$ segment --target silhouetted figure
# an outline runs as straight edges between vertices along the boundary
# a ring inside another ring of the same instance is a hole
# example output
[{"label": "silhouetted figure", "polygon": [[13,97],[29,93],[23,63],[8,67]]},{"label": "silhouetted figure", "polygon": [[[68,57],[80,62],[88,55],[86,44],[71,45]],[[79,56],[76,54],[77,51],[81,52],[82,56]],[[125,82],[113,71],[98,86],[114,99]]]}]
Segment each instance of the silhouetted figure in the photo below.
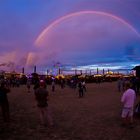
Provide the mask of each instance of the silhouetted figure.
[{"label": "silhouetted figure", "polygon": [[138,76],[136,79],[136,93],[139,94],[140,84],[140,78]]},{"label": "silhouetted figure", "polygon": [[122,92],[123,90],[123,79],[121,78],[119,78],[117,82],[117,87],[119,92]]},{"label": "silhouetted figure", "polygon": [[55,82],[56,81],[52,80],[52,90],[54,93],[55,89]]},{"label": "silhouetted figure", "polygon": [[40,81],[42,82],[40,82],[40,87],[35,90],[35,96],[37,103],[38,109],[39,107],[40,120],[42,125],[49,126],[47,125],[52,126],[53,124],[52,117],[51,117],[49,108],[48,107],[48,92],[45,87],[45,82]]},{"label": "silhouetted figure", "polygon": [[5,86],[5,83],[1,83],[0,90],[0,104],[2,111],[3,118],[4,122],[9,122],[10,120],[9,105],[7,94],[9,91],[10,93],[10,89]]},{"label": "silhouetted figure", "polygon": [[136,77],[132,77],[130,80],[132,90],[133,89],[136,93]]},{"label": "silhouetted figure", "polygon": [[31,79],[28,79],[27,81],[27,85],[28,93],[30,93],[31,83]]},{"label": "silhouetted figure", "polygon": [[34,91],[40,87],[40,83],[38,81],[34,83],[34,88],[33,86]]},{"label": "silhouetted figure", "polygon": [[65,83],[64,79],[61,79],[60,81],[61,89],[63,89],[65,85]]},{"label": "silhouetted figure", "polygon": [[83,90],[83,86],[81,80],[78,84],[79,92],[79,97],[83,97],[84,93]]},{"label": "silhouetted figure", "polygon": [[82,81],[83,91],[86,92],[87,90],[85,80]]}]

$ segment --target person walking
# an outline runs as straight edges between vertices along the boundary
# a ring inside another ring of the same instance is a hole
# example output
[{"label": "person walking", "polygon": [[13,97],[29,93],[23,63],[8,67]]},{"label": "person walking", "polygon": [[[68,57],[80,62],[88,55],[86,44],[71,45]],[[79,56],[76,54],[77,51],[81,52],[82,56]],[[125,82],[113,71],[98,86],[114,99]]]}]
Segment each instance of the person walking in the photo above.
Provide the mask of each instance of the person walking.
[{"label": "person walking", "polygon": [[131,85],[130,83],[126,83],[126,86],[125,84],[126,89],[121,98],[121,101],[123,105],[121,117],[122,117],[122,125],[125,126],[132,127],[133,125],[133,113],[134,105],[136,97],[136,94],[134,90],[132,88],[131,90]]},{"label": "person walking", "polygon": [[53,126],[53,122],[52,118],[50,114],[50,110],[48,106],[48,92],[45,87],[45,83],[41,80],[40,85],[40,87],[35,90],[35,96],[37,103],[37,104],[39,111],[41,124],[45,126]]}]

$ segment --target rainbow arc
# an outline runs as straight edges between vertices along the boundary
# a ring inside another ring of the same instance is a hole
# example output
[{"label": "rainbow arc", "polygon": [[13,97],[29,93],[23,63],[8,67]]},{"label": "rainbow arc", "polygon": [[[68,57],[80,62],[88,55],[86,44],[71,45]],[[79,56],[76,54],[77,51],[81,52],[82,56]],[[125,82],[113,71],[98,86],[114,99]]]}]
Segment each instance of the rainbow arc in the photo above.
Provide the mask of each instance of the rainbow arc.
[{"label": "rainbow arc", "polygon": [[43,41],[46,36],[47,38],[47,35],[51,30],[53,28],[58,24],[67,19],[73,17],[82,15],[87,14],[100,15],[110,17],[110,18],[119,22],[125,25],[126,26],[140,38],[140,34],[133,26],[123,19],[110,13],[103,12],[99,11],[79,11],[81,12],[77,12],[71,13],[67,15],[63,16],[59,18],[54,21],[42,31],[35,41],[35,45],[38,46],[40,46]]}]

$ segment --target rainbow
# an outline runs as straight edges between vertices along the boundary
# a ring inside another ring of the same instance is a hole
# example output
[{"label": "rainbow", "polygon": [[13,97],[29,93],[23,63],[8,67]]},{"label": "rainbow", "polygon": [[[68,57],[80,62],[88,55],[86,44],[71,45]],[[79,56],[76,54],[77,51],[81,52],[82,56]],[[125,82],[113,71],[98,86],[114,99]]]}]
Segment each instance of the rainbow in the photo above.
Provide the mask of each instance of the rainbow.
[{"label": "rainbow", "polygon": [[56,25],[69,18],[82,15],[83,14],[94,14],[99,15],[106,16],[118,21],[126,26],[132,31],[140,38],[140,34],[139,33],[133,26],[123,19],[119,17],[109,13],[98,11],[81,11],[79,12],[71,13],[62,17],[61,17],[57,19],[44,29],[40,34],[35,41],[35,45],[38,46],[40,46],[41,42],[44,40],[44,36],[49,33],[49,30],[50,32],[52,28],[56,26],[54,25]]}]

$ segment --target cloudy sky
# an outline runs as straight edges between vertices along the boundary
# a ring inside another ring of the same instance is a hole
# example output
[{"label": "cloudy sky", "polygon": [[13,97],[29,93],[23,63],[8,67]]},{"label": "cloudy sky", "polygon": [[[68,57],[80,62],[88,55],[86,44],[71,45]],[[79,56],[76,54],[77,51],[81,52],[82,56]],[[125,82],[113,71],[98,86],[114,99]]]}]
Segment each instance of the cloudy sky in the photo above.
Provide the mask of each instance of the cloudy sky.
[{"label": "cloudy sky", "polygon": [[135,65],[139,64],[140,58],[140,7],[140,0],[67,0],[0,0],[0,69],[21,69],[22,67],[31,68],[35,65],[39,67],[44,67],[51,66],[57,63],[67,66],[85,66],[89,65],[102,66],[115,66],[132,67]]}]

